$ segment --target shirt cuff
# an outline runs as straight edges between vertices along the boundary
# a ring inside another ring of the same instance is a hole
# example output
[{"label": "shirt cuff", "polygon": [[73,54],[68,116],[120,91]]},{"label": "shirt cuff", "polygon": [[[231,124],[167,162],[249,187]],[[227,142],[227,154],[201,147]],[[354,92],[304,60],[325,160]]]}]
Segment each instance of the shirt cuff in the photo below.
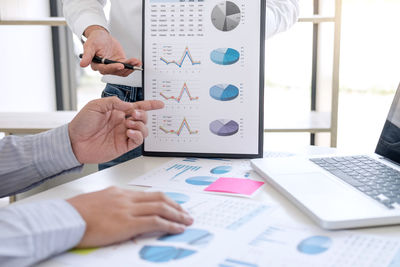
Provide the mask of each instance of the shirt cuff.
[{"label": "shirt cuff", "polygon": [[100,26],[104,28],[109,32],[108,25],[107,21],[104,15],[105,14],[99,14],[85,13],[81,15],[80,15],[73,24],[74,33],[79,37],[81,37],[86,29],[90,26],[96,25]]},{"label": "shirt cuff", "polygon": [[86,223],[78,212],[65,200],[51,200],[47,201],[25,204],[17,204],[9,206],[0,210],[1,217],[0,224],[2,229],[0,237],[2,250],[2,254],[8,255],[10,262],[19,263],[13,266],[21,266],[30,265],[75,247],[80,242],[84,235],[86,227]]},{"label": "shirt cuff", "polygon": [[68,125],[65,125],[58,128],[39,134],[38,141],[33,144],[35,153],[34,154],[34,162],[37,169],[41,177],[49,177],[60,173],[65,170],[69,170],[82,165],[76,158],[73,152],[69,136],[68,129]]}]

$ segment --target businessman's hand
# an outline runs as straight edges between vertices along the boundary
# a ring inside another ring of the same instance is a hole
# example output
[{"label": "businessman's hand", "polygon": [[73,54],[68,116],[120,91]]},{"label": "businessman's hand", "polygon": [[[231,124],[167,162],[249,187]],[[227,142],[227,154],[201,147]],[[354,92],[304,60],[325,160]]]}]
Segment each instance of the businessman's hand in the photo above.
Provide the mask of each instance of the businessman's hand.
[{"label": "businessman's hand", "polygon": [[84,67],[91,65],[93,70],[98,71],[102,74],[109,74],[121,76],[125,77],[131,74],[134,70],[124,69],[124,64],[106,64],[108,65],[93,63],[92,60],[95,55],[105,58],[130,64],[136,66],[141,66],[142,64],[140,60],[133,58],[127,59],[122,47],[118,41],[114,38],[111,35],[107,30],[100,26],[94,25],[89,27],[85,30],[84,34],[87,38],[87,40],[83,46],[84,50],[83,56],[79,66]]},{"label": "businessman's hand", "polygon": [[185,228],[193,223],[193,219],[176,203],[161,193],[157,192],[135,192],[112,187],[101,191],[81,195],[67,200],[80,214],[86,223],[86,230],[84,235],[78,246],[79,248],[103,246],[123,241],[128,240],[138,235],[150,232],[163,232],[173,234],[177,234],[183,232]]},{"label": "businessman's hand", "polygon": [[73,151],[78,161],[83,164],[88,163],[101,163],[109,161],[137,147],[143,143],[143,139],[148,135],[148,130],[145,124],[147,123],[147,115],[146,111],[163,108],[164,105],[162,101],[154,100],[150,100],[130,103],[119,100],[116,96],[90,101],[77,115],[70,123],[68,127],[69,135]]}]

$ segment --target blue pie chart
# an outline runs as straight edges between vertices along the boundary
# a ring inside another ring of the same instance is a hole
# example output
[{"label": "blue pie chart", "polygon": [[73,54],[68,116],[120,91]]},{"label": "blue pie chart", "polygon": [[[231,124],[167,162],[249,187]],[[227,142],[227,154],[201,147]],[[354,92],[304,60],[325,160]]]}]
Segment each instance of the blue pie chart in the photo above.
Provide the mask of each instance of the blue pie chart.
[{"label": "blue pie chart", "polygon": [[217,178],[209,176],[194,176],[196,177],[191,177],[185,180],[186,183],[193,185],[200,186],[204,186],[209,185],[216,181],[217,179]]},{"label": "blue pie chart", "polygon": [[219,166],[214,168],[210,171],[210,172],[214,174],[224,174],[229,172],[233,169],[232,168],[231,166]]},{"label": "blue pie chart", "polygon": [[145,246],[140,250],[139,254],[141,259],[151,262],[158,263],[170,262],[169,261],[182,259],[192,255],[196,253],[196,251],[188,249],[179,248],[171,246]]},{"label": "blue pie chart", "polygon": [[236,63],[240,58],[240,54],[237,50],[230,48],[220,48],[213,50],[210,55],[210,59],[216,64],[221,65],[231,65]]},{"label": "blue pie chart", "polygon": [[305,254],[313,255],[322,253],[328,250],[332,244],[332,239],[328,237],[324,236],[312,236],[300,242],[297,247],[297,250],[302,253]]},{"label": "blue pie chart", "polygon": [[219,119],[214,121],[210,123],[209,128],[212,133],[219,136],[231,136],[235,134],[239,131],[239,127],[238,123],[232,120],[223,119]]},{"label": "blue pie chart", "polygon": [[235,86],[231,84],[219,84],[210,88],[210,96],[216,100],[221,101],[229,101],[235,99],[239,94],[239,89]]},{"label": "blue pie chart", "polygon": [[191,198],[187,195],[181,193],[171,192],[165,192],[165,194],[177,203],[181,205],[189,201],[190,199]]}]

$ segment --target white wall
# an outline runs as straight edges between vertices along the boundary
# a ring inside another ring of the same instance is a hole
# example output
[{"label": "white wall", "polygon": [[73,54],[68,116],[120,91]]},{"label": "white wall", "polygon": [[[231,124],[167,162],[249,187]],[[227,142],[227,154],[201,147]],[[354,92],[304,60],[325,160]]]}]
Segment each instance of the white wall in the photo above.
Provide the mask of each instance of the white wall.
[{"label": "white wall", "polygon": [[[54,76],[52,42],[51,44],[51,29],[47,26],[4,26],[0,25],[0,53],[1,57],[0,70],[0,112],[9,112],[52,111],[56,109]],[[40,18],[49,16],[49,0],[0,0],[0,18],[4,19],[11,18]]]}]

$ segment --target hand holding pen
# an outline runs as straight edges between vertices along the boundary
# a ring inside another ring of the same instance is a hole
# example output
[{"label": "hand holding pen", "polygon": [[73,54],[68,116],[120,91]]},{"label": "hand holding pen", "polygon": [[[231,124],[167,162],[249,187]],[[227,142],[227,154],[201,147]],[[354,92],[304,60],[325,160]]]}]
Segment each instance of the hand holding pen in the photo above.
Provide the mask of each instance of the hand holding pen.
[{"label": "hand holding pen", "polygon": [[[80,63],[81,68],[91,65],[92,69],[99,72],[104,75],[107,74],[125,77],[131,74],[135,70],[142,65],[140,60],[133,58],[127,59],[122,47],[118,41],[110,35],[108,31],[100,26],[89,26],[84,33],[87,38],[87,40],[83,42],[84,53],[82,55],[82,59]],[[120,64],[112,64],[115,62],[122,63]],[[100,55],[102,57],[96,57],[96,55]]]},{"label": "hand holding pen", "polygon": [[[94,56],[92,60],[93,63],[102,64],[114,64],[118,63],[119,64],[123,64],[125,69],[127,69],[139,71],[143,71],[143,69],[142,67],[134,66],[130,64],[121,62],[99,57],[100,56]],[[79,57],[82,58],[83,56],[83,54],[80,54]]]}]

